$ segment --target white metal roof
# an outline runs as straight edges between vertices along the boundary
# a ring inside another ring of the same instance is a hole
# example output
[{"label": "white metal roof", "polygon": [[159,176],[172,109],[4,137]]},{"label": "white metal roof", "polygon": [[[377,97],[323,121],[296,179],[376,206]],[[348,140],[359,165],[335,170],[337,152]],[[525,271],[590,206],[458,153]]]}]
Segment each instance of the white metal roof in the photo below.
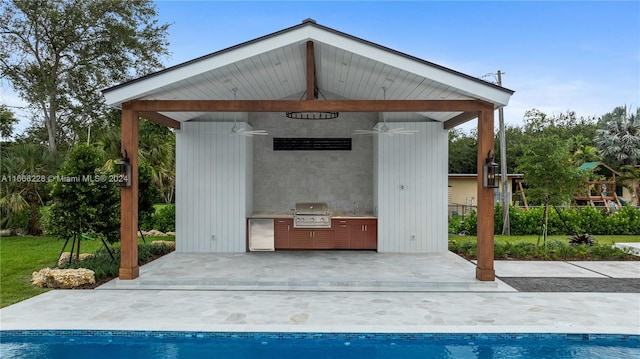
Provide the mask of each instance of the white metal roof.
[{"label": "white metal roof", "polygon": [[[448,100],[477,99],[493,103],[496,108],[506,106],[513,91],[429,62],[317,24],[309,18],[300,24],[160,71],[104,90],[107,105],[119,108],[127,101],[136,100],[233,100],[233,88],[237,88],[237,100],[276,100],[301,98],[306,88],[306,43],[310,40],[314,42],[316,74],[316,85],[327,98],[336,99],[374,100],[383,98],[382,86],[387,88],[386,99],[419,100]],[[426,113],[386,115],[391,120],[433,120],[443,122],[456,116],[461,112],[431,112]],[[227,113],[172,112],[163,114],[178,121],[230,119]]]}]

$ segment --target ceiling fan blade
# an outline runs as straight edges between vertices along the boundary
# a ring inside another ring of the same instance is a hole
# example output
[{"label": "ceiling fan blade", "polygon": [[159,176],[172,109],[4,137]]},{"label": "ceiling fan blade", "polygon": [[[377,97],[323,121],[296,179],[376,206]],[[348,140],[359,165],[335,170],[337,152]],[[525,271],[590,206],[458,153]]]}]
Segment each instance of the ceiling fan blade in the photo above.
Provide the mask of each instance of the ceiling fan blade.
[{"label": "ceiling fan blade", "polygon": [[254,135],[268,135],[268,131],[267,133],[266,130],[252,130],[250,131],[243,131],[243,133],[248,133]]},{"label": "ceiling fan blade", "polygon": [[372,130],[355,130],[354,134],[357,135],[373,135],[382,133],[384,132],[374,127]]},{"label": "ceiling fan blade", "polygon": [[393,129],[389,130],[389,132],[393,132],[395,134],[414,134],[420,131],[418,130],[405,130],[402,128],[396,128],[398,129]]}]

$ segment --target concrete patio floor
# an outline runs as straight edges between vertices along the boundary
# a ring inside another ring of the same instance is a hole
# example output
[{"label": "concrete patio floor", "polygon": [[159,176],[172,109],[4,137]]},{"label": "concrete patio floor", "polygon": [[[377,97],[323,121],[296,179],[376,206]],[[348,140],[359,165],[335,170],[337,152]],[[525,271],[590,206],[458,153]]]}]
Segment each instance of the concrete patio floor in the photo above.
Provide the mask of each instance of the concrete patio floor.
[{"label": "concrete patio floor", "polygon": [[[429,332],[440,333],[463,332],[488,333],[595,333],[640,334],[640,293],[519,293],[501,281],[481,282],[474,280],[475,265],[451,253],[435,254],[386,254],[371,252],[277,252],[273,253],[212,254],[191,254],[173,253],[142,267],[140,277],[132,281],[114,280],[94,290],[54,290],[0,310],[0,329],[6,330],[82,329],[91,330],[228,331],[313,332]],[[640,275],[640,262],[578,262],[512,262],[496,261],[497,274],[505,276],[542,275],[547,269],[555,276],[627,276],[634,278]]]}]

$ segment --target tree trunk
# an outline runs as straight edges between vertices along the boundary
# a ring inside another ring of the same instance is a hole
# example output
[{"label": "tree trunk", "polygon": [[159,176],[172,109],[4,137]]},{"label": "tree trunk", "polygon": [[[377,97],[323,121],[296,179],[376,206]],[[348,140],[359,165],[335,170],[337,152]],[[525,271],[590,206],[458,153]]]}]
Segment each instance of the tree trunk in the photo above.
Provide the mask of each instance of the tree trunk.
[{"label": "tree trunk", "polygon": [[544,220],[543,239],[543,243],[546,248],[547,245],[547,239],[548,227],[549,207],[549,200],[548,195],[545,201]]},{"label": "tree trunk", "polygon": [[29,235],[38,236],[43,234],[42,228],[39,222],[38,213],[38,203],[33,201],[30,204],[30,218],[28,226],[27,231]]},{"label": "tree trunk", "polygon": [[57,145],[56,141],[57,127],[57,119],[56,112],[57,108],[56,103],[56,98],[57,96],[55,91],[50,91],[48,101],[49,107],[47,111],[46,107],[44,110],[45,114],[45,125],[47,130],[49,142],[48,146],[51,154],[55,156],[57,155]]}]

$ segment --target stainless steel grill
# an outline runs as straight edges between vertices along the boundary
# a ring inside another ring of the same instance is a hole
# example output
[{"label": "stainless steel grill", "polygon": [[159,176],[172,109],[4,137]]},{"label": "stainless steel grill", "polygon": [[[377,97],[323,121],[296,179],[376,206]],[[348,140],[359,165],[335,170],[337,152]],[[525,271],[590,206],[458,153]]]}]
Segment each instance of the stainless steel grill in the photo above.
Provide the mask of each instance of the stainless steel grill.
[{"label": "stainless steel grill", "polygon": [[296,203],[294,215],[294,228],[331,228],[331,219],[328,205],[325,203]]}]

